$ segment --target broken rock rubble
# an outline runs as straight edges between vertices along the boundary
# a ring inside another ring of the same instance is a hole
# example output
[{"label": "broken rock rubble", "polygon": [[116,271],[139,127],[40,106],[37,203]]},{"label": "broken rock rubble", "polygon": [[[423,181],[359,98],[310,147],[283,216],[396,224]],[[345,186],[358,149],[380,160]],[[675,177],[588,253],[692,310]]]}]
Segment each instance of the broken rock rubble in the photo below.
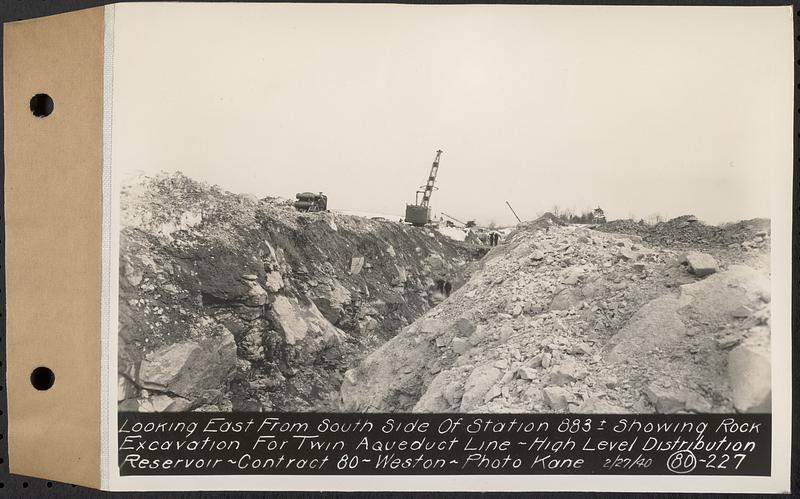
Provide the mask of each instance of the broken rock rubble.
[{"label": "broken rock rubble", "polygon": [[[729,365],[739,372],[762,373],[768,341],[752,347],[758,354],[739,346],[755,326],[769,332],[768,320],[757,312],[769,306],[768,274],[740,263],[728,266],[705,252],[648,245],[644,236],[589,231],[575,226],[529,224],[506,236],[506,245],[494,248],[467,284],[417,322],[436,319],[437,328],[409,328],[388,342],[401,344],[407,336],[418,345],[432,345],[421,353],[395,349],[375,351],[361,366],[366,379],[372,379],[370,366],[386,366],[386,352],[391,351],[395,365],[413,364],[426,367],[414,372],[415,382],[403,381],[401,376],[382,376],[383,382],[347,388],[352,407],[366,407],[378,411],[390,409],[380,402],[400,389],[408,399],[406,410],[423,411],[439,410],[473,412],[705,412],[761,409],[768,398],[769,381],[758,387],[728,369]],[[736,345],[725,344],[714,331],[737,335]],[[470,334],[459,333],[468,323]],[[681,224],[694,224],[698,221],[682,220]],[[674,263],[684,261],[684,270]],[[435,366],[435,376],[427,366]]]},{"label": "broken rock rubble", "polygon": [[433,231],[391,222],[325,212],[300,214],[289,202],[275,198],[260,199],[234,194],[176,173],[131,178],[122,189],[120,249],[119,356],[120,408],[127,410],[337,410],[343,377],[356,360],[403,329],[443,299],[442,289],[457,290],[467,278],[468,264],[484,255],[486,249],[454,241]]}]

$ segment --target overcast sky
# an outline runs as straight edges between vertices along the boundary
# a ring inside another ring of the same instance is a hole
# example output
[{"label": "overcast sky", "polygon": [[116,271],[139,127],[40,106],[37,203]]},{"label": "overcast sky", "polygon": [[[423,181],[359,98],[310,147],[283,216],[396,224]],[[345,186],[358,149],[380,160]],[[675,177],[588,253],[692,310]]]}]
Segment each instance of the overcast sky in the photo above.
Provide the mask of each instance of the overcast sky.
[{"label": "overcast sky", "polygon": [[401,215],[427,177],[436,148],[444,149],[432,207],[459,218],[506,224],[514,222],[505,200],[525,219],[556,206],[580,210],[601,205],[609,218],[696,215],[711,223],[769,215],[770,174],[791,162],[792,33],[790,7],[633,7],[184,4],[117,4],[115,17],[113,159],[115,171],[179,171],[236,192],[289,197],[300,191],[325,191],[331,208]]}]

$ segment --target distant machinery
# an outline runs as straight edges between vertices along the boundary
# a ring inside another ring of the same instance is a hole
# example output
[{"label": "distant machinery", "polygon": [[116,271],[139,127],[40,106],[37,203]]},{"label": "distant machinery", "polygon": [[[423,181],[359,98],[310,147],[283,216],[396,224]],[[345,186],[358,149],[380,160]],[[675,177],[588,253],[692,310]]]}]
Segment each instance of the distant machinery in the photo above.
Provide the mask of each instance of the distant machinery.
[{"label": "distant machinery", "polygon": [[423,226],[427,224],[431,221],[431,214],[430,201],[439,167],[439,161],[443,150],[437,150],[429,175],[426,185],[421,187],[416,193],[415,204],[406,204],[405,221],[415,226]]},{"label": "distant machinery", "polygon": [[602,209],[598,206],[597,208],[592,211],[592,222],[597,223],[604,223],[606,222],[606,218],[604,213]]},{"label": "distant machinery", "polygon": [[296,194],[297,201],[295,201],[294,206],[298,211],[305,212],[312,212],[327,211],[327,197],[322,193],[303,192]]},{"label": "distant machinery", "polygon": [[441,212],[441,215],[465,227],[469,227],[468,223],[462,222],[462,221],[443,212]]}]

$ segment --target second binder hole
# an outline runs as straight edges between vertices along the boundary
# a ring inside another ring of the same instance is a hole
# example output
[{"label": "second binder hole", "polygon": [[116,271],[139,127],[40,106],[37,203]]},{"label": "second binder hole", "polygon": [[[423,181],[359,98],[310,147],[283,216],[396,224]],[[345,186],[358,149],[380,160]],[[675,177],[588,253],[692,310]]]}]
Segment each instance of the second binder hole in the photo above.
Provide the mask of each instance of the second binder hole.
[{"label": "second binder hole", "polygon": [[55,377],[53,371],[46,367],[36,367],[31,374],[30,380],[34,388],[38,390],[48,390],[54,385]]}]

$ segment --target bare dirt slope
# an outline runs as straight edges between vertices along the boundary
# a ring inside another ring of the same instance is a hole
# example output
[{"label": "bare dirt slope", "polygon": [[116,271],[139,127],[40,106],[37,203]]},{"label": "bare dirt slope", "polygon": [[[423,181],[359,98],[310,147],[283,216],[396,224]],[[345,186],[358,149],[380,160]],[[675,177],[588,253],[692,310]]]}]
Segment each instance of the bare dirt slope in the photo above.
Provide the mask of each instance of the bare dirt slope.
[{"label": "bare dirt slope", "polygon": [[414,228],[398,223],[330,213],[299,214],[287,201],[240,196],[175,174],[133,179],[123,188],[120,243],[119,362],[120,409],[140,411],[229,410],[271,410],[294,411],[338,408],[338,390],[345,370],[443,299],[445,284],[455,290],[468,279],[470,263],[485,254],[482,248],[450,240],[431,230]]},{"label": "bare dirt slope", "polygon": [[552,217],[546,217],[523,225],[483,259],[481,267],[464,286],[346,373],[341,392],[343,409],[358,411],[480,412],[576,412],[581,413],[759,411],[770,410],[768,221],[745,222],[727,229],[711,228],[688,216],[654,228],[608,223],[601,231],[555,223]]}]

